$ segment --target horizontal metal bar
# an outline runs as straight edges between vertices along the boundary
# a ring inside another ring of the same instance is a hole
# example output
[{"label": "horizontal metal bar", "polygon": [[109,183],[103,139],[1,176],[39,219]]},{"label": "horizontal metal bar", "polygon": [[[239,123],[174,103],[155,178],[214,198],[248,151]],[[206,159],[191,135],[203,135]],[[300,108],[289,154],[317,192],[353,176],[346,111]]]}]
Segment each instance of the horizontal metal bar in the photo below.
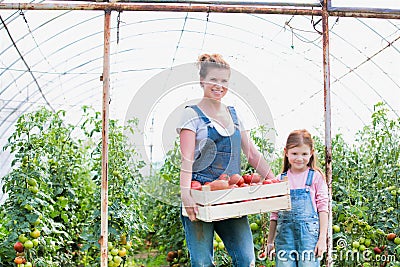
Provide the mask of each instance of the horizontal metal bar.
[{"label": "horizontal metal bar", "polygon": [[[177,12],[203,12],[226,13],[241,13],[264,14],[304,15],[308,15],[321,16],[321,8],[271,7],[260,5],[249,5],[239,1],[236,5],[214,4],[216,5],[196,4],[185,4],[170,0],[165,0],[172,2],[169,4],[142,3],[102,2],[94,2],[88,3],[76,2],[50,3],[52,2],[34,3],[0,3],[0,9],[33,10],[90,10],[97,11],[103,10],[128,11],[154,11]],[[396,9],[364,8],[334,7],[328,6],[328,16],[345,17],[377,18],[390,19],[400,19],[400,10]]]},{"label": "horizontal metal bar", "polygon": [[247,5],[252,6],[256,5],[269,6],[281,6],[304,7],[322,7],[322,3],[316,0],[311,2],[305,2],[299,1],[295,2],[263,1],[235,1],[213,0],[118,0],[115,2],[124,3],[152,3],[165,4],[169,3],[188,4],[195,4],[218,5],[242,5],[240,6]]},{"label": "horizontal metal bar", "polygon": [[315,9],[283,8],[273,7],[240,5],[239,2],[237,6],[223,5],[201,5],[179,4],[147,4],[125,3],[120,3],[112,2],[110,3],[87,3],[83,4],[71,3],[0,3],[0,9],[35,10],[92,10],[96,11],[103,10],[128,11],[144,11],[187,12],[204,12],[227,13],[245,13],[268,14],[308,15],[313,15],[317,16],[321,15],[321,9]]},{"label": "horizontal metal bar", "polygon": [[347,7],[328,7],[328,12],[330,16],[347,17],[354,17],[375,18],[396,19],[400,19],[400,10],[398,9],[387,9],[379,8]]}]

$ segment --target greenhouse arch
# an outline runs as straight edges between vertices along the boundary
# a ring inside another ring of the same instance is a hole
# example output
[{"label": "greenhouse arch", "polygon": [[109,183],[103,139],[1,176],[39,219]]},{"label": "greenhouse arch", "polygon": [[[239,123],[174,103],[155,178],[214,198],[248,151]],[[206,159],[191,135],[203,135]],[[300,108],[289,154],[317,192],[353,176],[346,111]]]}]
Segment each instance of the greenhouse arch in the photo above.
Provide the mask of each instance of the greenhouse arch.
[{"label": "greenhouse arch", "polygon": [[[99,242],[101,246],[101,266],[107,266],[108,222],[108,179],[108,121],[110,117],[110,95],[111,79],[115,73],[111,68],[113,56],[117,57],[118,53],[112,53],[111,43],[111,17],[113,12],[117,12],[118,16],[123,12],[133,11],[154,12],[182,12],[207,14],[206,22],[210,14],[220,13],[251,14],[255,16],[259,14],[270,14],[294,16],[307,16],[312,18],[313,27],[322,37],[322,67],[320,71],[323,78],[323,89],[319,88],[318,92],[323,91],[324,113],[325,159],[326,175],[330,193],[332,193],[332,156],[331,115],[332,108],[331,97],[331,83],[339,83],[350,73],[354,73],[365,64],[373,61],[374,57],[387,48],[394,48],[400,55],[400,50],[395,45],[400,36],[381,36],[387,43],[374,53],[370,52],[369,56],[356,66],[346,66],[347,70],[340,77],[331,78],[330,60],[330,39],[331,27],[329,18],[374,18],[394,21],[400,19],[400,9],[376,8],[338,7],[333,5],[330,0],[317,1],[305,3],[267,2],[227,1],[154,1],[82,2],[68,1],[61,3],[54,2],[26,3],[4,2],[0,3],[0,10],[10,10],[31,11],[58,10],[79,12],[104,11],[104,42],[102,46],[104,53],[102,57],[92,58],[93,61],[102,61],[103,68],[100,79],[103,85],[102,98],[102,180],[101,210],[102,218],[101,236]],[[328,234],[328,254],[326,266],[332,266],[332,236]],[[393,83],[395,88],[400,89],[400,80],[389,76],[386,70],[377,66],[382,73],[386,73],[387,78]],[[50,108],[54,110],[45,93],[39,88],[36,93]],[[388,105],[396,116],[400,113],[399,108],[393,100]],[[33,80],[33,88],[42,74],[36,72],[36,77],[32,75]],[[10,112],[2,123],[14,117],[13,112]],[[6,29],[10,36],[6,21],[2,19],[3,29]],[[82,48],[82,53],[90,54],[90,49]],[[18,51],[17,57],[23,58],[24,52]],[[5,89],[0,89],[4,92],[13,86],[11,82]],[[295,34],[287,21],[288,30],[292,30],[292,39]],[[92,94],[86,98],[99,97],[99,94]],[[153,33],[146,32],[138,34],[152,36]],[[29,64],[24,61],[25,66],[31,74]],[[332,230],[332,220],[330,216],[329,229]],[[4,74],[10,68],[6,67],[1,70]],[[90,18],[86,21],[93,20],[98,23],[98,18]],[[174,18],[164,18],[170,22],[174,22]],[[334,57],[335,61],[341,61],[342,57]],[[365,82],[370,88],[374,91],[374,86]],[[64,47],[73,46],[75,43],[69,43]],[[3,128],[2,136],[8,131]],[[13,77],[16,84],[19,77]],[[117,34],[116,46],[120,38]],[[15,48],[17,40],[12,40]],[[19,40],[23,40],[25,36],[20,36]],[[89,61],[84,63],[89,65],[93,62]],[[50,87],[54,81],[48,81]],[[162,29],[158,33],[165,34]],[[118,18],[118,23],[124,22]],[[375,89],[376,95],[381,96]],[[89,34],[83,38],[90,38]],[[8,93],[7,97],[11,97],[11,93]],[[145,23],[151,23],[150,19]],[[54,55],[59,51],[53,51]],[[272,55],[278,58],[280,55]],[[74,97],[81,97],[81,94]],[[120,29],[118,24],[118,34]],[[78,53],[75,57],[80,57]],[[362,80],[362,76],[357,77]]]}]

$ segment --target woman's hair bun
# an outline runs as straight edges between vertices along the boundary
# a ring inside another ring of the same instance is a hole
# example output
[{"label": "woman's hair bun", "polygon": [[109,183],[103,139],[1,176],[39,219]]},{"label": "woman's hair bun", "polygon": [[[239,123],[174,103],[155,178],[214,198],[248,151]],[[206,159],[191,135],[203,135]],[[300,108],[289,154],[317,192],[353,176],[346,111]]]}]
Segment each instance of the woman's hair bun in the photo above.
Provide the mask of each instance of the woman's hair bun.
[{"label": "woman's hair bun", "polygon": [[230,67],[228,63],[224,60],[220,54],[208,54],[207,53],[200,55],[198,58],[198,64],[200,71],[200,76],[204,78],[207,74],[209,66],[210,67],[214,67],[221,68],[230,69]]}]

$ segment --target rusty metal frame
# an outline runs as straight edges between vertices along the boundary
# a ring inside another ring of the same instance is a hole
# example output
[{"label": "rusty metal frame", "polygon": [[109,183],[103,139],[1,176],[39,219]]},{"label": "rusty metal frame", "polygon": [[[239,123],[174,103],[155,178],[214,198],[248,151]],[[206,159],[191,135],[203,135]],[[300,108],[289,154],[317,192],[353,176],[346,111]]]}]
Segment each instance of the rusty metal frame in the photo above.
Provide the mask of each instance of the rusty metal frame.
[{"label": "rusty metal frame", "polygon": [[104,26],[104,46],[103,73],[102,77],[103,85],[102,130],[102,171],[101,204],[101,235],[99,241],[101,248],[101,267],[107,267],[108,237],[108,134],[110,75],[110,23],[111,11],[153,11],[176,12],[203,12],[226,13],[271,14],[322,16],[323,55],[324,103],[325,138],[326,177],[329,193],[329,216],[327,241],[328,253],[326,259],[326,267],[333,266],[332,247],[332,159],[331,118],[330,62],[329,57],[329,27],[328,20],[330,16],[341,17],[349,17],[395,19],[400,19],[400,9],[394,9],[339,7],[331,7],[331,0],[320,0],[320,2],[299,4],[268,1],[260,2],[242,1],[244,2],[209,0],[193,0],[189,1],[183,0],[132,0],[128,2],[93,2],[70,1],[64,2],[22,3],[0,3],[0,9],[33,10],[89,10],[97,11],[101,10],[105,11]]},{"label": "rusty metal frame", "polygon": [[33,10],[90,10],[129,11],[154,11],[177,12],[204,12],[227,13],[276,14],[299,15],[309,15],[322,16],[322,10],[324,7],[329,16],[346,17],[377,18],[392,19],[400,19],[400,9],[366,8],[331,7],[331,0],[323,0],[318,8],[318,4],[299,4],[295,5],[290,3],[265,2],[252,2],[247,1],[243,2],[208,0],[194,0],[190,1],[176,0],[152,0],[144,1],[134,0],[126,2],[121,1],[115,2],[83,2],[77,1],[55,2],[29,3],[0,3],[0,9]]}]

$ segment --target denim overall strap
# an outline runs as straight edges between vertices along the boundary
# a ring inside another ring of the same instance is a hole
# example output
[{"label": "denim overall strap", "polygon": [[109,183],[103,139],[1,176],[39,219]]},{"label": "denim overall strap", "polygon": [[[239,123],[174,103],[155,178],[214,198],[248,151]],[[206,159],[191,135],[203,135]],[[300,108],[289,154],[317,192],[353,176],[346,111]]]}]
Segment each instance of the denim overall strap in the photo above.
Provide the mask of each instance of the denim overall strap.
[{"label": "denim overall strap", "polygon": [[314,170],[310,169],[308,173],[305,188],[290,190],[292,207],[290,211],[280,211],[278,216],[277,229],[277,233],[275,243],[277,254],[279,251],[281,257],[276,259],[276,267],[314,266],[319,266],[319,262],[314,256],[314,249],[318,240],[319,232],[319,221],[318,214],[313,205],[309,187],[311,186],[313,178]]},{"label": "denim overall strap", "polygon": [[280,179],[281,180],[283,180],[284,177],[287,176],[287,172],[283,172],[282,174],[281,172]]},{"label": "denim overall strap", "polygon": [[230,112],[233,122],[237,128],[238,126],[239,128],[239,123],[236,112],[234,108],[235,107],[229,106],[227,107]]},{"label": "denim overall strap", "polygon": [[309,169],[308,175],[307,178],[306,183],[305,185],[309,187],[312,185],[313,175],[314,175],[314,171],[313,169]]},{"label": "denim overall strap", "polygon": [[[196,180],[203,184],[218,179],[219,176],[224,173],[231,175],[236,173],[240,173],[240,163],[241,141],[240,129],[236,126],[234,132],[231,136],[221,136],[212,124],[209,118],[202,112],[198,106],[189,106],[197,112],[199,116],[207,125],[207,139],[201,141],[203,145],[197,158],[195,158],[192,168],[192,180]],[[238,122],[234,108],[229,108],[230,113],[234,122]]]},{"label": "denim overall strap", "polygon": [[190,105],[192,106],[187,106],[185,107],[189,107],[195,110],[199,116],[204,122],[207,126],[208,125],[212,122],[209,119],[201,110],[197,105]]}]

